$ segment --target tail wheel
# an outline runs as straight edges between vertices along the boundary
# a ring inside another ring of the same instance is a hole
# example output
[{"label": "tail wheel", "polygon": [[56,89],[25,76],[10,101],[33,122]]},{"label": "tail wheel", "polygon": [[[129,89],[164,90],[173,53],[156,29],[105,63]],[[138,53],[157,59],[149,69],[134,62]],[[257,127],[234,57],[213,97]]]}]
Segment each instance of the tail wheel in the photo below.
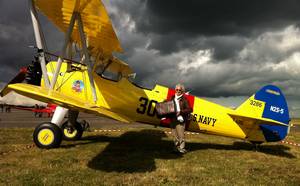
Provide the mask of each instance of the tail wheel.
[{"label": "tail wheel", "polygon": [[77,140],[81,139],[82,135],[84,130],[81,124],[77,122],[76,123],[75,125],[68,125],[68,121],[66,121],[62,126],[63,139],[69,141]]},{"label": "tail wheel", "polygon": [[264,142],[261,141],[249,141],[254,145],[260,145]]},{"label": "tail wheel", "polygon": [[43,148],[47,149],[59,147],[61,143],[62,139],[62,133],[60,128],[56,125],[52,123],[48,122],[40,124],[36,127],[33,134],[33,138],[34,142],[39,148]]}]

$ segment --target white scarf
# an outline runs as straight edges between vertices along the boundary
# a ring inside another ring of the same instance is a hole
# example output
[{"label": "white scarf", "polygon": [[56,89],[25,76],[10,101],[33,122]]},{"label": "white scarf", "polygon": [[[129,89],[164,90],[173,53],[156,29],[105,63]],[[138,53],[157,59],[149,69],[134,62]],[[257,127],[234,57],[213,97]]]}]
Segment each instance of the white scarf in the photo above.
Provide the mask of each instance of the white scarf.
[{"label": "white scarf", "polygon": [[177,112],[180,112],[180,107],[179,100],[182,96],[182,94],[179,96],[178,97],[175,93],[175,101]]},{"label": "white scarf", "polygon": [[[175,101],[177,112],[180,112],[180,106],[179,99],[184,95],[182,94],[179,96],[178,97],[175,93]],[[184,120],[182,116],[180,114],[177,118],[177,119],[179,122],[183,122]]]}]

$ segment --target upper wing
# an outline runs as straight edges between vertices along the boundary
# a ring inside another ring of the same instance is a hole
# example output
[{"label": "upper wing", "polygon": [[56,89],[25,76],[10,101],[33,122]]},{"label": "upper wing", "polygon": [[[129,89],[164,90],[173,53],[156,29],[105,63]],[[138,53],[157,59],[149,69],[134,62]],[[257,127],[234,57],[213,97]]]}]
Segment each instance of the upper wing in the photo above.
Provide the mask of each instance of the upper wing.
[{"label": "upper wing", "polygon": [[43,102],[48,102],[54,103],[61,106],[65,108],[73,109],[85,112],[95,113],[99,114],[99,113],[106,116],[123,122],[132,122],[132,120],[127,117],[117,113],[111,111],[103,107],[100,107],[94,104],[89,103],[85,102],[82,101],[63,94],[59,92],[50,90],[39,86],[30,85],[28,84],[19,83],[17,84],[11,84],[6,87],[1,93],[1,96],[3,96],[10,92],[10,91],[14,91],[20,94]]},{"label": "upper wing", "polygon": [[[122,48],[114,30],[112,24],[105,8],[101,0],[35,0],[35,4],[38,9],[63,32],[67,34],[67,32],[72,15],[73,12],[77,12],[81,14],[82,19],[84,27],[84,32],[86,37],[89,50],[91,55],[95,59],[97,63],[96,65],[101,65],[108,68],[105,69],[112,72],[120,73],[124,76],[128,76],[128,75],[133,73],[132,69],[124,62],[112,56],[112,52],[123,52]],[[73,31],[71,37],[72,41],[76,43],[79,47],[81,45],[81,41],[78,29],[76,23]],[[104,60],[106,59],[112,59],[110,60]]]},{"label": "upper wing", "polygon": [[[100,0],[39,0],[35,0],[35,4],[38,9],[47,16],[49,20],[53,22],[61,31],[65,33],[67,32],[72,15],[73,12],[77,12],[81,14],[82,19],[84,27],[84,31],[86,35],[87,41],[93,55],[97,56],[100,51],[103,53],[110,55],[113,52],[123,52],[118,39],[114,31],[110,20],[106,10],[103,4]],[[78,44],[80,44],[80,37],[77,26],[75,26],[72,36],[72,40]]]}]

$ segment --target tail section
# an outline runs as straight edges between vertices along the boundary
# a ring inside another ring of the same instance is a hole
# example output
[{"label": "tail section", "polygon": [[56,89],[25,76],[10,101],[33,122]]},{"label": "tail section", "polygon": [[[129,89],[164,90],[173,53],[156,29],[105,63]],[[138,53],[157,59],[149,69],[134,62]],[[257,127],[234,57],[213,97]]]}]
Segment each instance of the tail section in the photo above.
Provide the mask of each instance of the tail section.
[{"label": "tail section", "polygon": [[267,85],[261,89],[247,100],[239,107],[237,108],[235,113],[233,117],[243,118],[247,118],[249,124],[249,119],[252,120],[251,126],[258,125],[257,128],[257,132],[252,132],[246,131],[253,136],[260,136],[256,133],[259,132],[263,132],[264,141],[272,142],[281,140],[285,138],[289,131],[289,122],[290,120],[288,108],[286,100],[280,89],[278,87],[271,85]]}]

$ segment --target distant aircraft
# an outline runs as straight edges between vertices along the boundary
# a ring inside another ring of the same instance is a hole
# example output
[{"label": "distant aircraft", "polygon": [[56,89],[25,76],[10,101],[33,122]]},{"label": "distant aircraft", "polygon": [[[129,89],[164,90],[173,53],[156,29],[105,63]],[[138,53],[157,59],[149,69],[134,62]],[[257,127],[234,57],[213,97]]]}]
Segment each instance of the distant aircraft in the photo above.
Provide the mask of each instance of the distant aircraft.
[{"label": "distant aircraft", "polygon": [[46,113],[48,117],[52,116],[54,114],[56,107],[56,105],[54,104],[49,103],[46,107],[41,106],[37,105],[33,108],[29,107],[15,106],[14,107],[15,109],[31,111],[34,112],[35,115],[33,116],[38,117],[42,117],[42,114],[45,113]]},{"label": "distant aircraft", "polygon": [[[130,122],[134,121],[169,127],[170,123],[160,119],[157,115],[155,108],[156,102],[161,102],[174,95],[175,90],[157,84],[153,89],[145,89],[129,81],[134,74],[129,65],[112,55],[116,52],[123,52],[104,6],[100,0],[54,0],[50,1],[40,0],[31,1],[31,12],[38,50],[38,67],[29,74],[30,84],[13,81],[8,84],[0,94],[5,96],[10,90],[37,100],[58,105],[51,121],[43,123],[36,127],[33,136],[35,144],[41,148],[49,148],[58,147],[63,139],[80,139],[84,128],[77,120],[79,112],[93,113],[115,119],[124,122]],[[185,95],[193,109],[192,117],[186,128],[189,131],[212,134],[247,140],[255,144],[279,141],[285,138],[289,131],[289,113],[285,97],[278,87],[271,85],[266,85],[236,109],[230,109],[191,95]],[[57,61],[47,61],[52,56],[46,50],[44,38],[37,18],[36,7],[66,35],[61,53]],[[72,56],[76,51],[80,57],[80,61],[71,60]],[[64,117],[68,114],[68,124],[63,124]]]}]

